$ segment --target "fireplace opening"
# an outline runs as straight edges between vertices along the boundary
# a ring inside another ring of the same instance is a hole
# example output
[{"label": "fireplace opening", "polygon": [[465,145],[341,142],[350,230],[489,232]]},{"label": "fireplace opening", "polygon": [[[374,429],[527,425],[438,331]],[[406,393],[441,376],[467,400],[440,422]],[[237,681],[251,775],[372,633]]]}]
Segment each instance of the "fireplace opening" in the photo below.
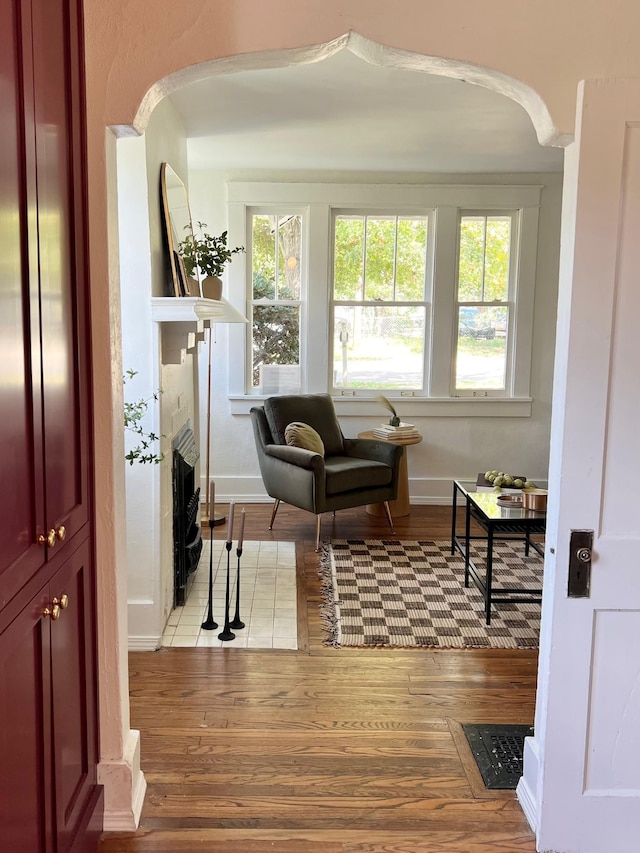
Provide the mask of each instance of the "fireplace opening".
[{"label": "fireplace opening", "polygon": [[173,456],[172,476],[173,486],[173,535],[174,557],[174,606],[181,606],[185,604],[189,579],[197,568],[202,549],[202,540],[200,526],[198,525],[200,488],[195,488],[195,469],[199,456],[193,431],[188,424],[181,429],[172,442]]}]

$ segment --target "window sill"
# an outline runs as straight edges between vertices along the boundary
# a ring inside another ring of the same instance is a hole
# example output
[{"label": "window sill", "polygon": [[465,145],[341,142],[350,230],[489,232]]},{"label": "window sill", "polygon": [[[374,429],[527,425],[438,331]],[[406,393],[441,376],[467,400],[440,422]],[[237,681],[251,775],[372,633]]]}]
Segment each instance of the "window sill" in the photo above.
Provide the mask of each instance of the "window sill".
[{"label": "window sill", "polygon": [[[399,411],[403,419],[422,417],[531,417],[532,398],[506,398],[488,397],[478,398],[462,397],[460,398],[403,398],[392,401]],[[380,403],[374,399],[334,396],[333,399],[338,417],[369,417],[386,418]],[[261,405],[267,396],[229,396],[231,415],[248,415],[252,407]]]}]

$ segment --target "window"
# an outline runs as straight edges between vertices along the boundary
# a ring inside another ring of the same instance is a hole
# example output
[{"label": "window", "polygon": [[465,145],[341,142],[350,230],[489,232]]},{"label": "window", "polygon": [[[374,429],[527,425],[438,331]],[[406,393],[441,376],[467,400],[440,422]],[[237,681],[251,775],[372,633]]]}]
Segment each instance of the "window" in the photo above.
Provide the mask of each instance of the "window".
[{"label": "window", "polygon": [[251,219],[251,264],[252,280],[251,321],[251,388],[261,394],[297,393],[301,390],[300,356],[301,280],[302,235],[301,215],[288,214],[252,214]]},{"label": "window", "polygon": [[354,215],[338,214],[334,219],[334,256],[332,302],[332,389],[422,389],[424,385],[427,338],[427,306],[425,301],[428,218],[380,215]]},{"label": "window", "polygon": [[514,292],[515,267],[512,258],[517,219],[517,212],[483,214],[475,212],[461,214],[459,222],[458,260],[456,290],[456,315],[457,323],[456,352],[453,389],[456,394],[473,393],[479,391],[504,392],[509,388],[510,369],[508,344]]},{"label": "window", "polygon": [[245,311],[250,325],[230,324],[228,333],[231,412],[248,413],[252,397],[286,393],[332,393],[340,414],[364,416],[379,411],[378,392],[393,400],[403,396],[402,412],[409,418],[426,413],[447,416],[528,416],[531,412],[530,389],[538,226],[542,187],[535,185],[374,185],[308,183],[228,182],[229,243],[247,246],[246,264],[235,262],[229,266],[230,300]]}]

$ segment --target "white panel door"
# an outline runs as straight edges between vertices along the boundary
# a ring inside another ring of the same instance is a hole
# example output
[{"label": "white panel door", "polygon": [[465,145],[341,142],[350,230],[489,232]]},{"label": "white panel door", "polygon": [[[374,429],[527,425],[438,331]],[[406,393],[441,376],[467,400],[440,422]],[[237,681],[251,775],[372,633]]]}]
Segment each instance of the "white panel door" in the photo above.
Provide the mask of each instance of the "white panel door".
[{"label": "white panel door", "polygon": [[[640,80],[587,82],[580,87],[576,141],[567,151],[551,457],[549,515],[534,748],[525,752],[525,779],[534,778],[538,850],[562,853],[638,853],[640,841]],[[590,597],[577,599],[567,596],[570,536],[571,529],[593,529],[594,539]],[[539,754],[536,776],[528,776],[527,761]]]}]

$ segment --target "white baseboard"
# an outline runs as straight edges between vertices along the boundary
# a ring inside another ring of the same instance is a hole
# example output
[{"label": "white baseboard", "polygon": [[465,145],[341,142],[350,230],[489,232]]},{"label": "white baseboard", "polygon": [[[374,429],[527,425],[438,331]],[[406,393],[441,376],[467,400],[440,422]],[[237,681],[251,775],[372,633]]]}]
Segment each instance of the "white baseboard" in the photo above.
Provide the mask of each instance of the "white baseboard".
[{"label": "white baseboard", "polygon": [[[225,476],[212,476],[215,484],[216,503],[228,503],[231,499],[237,502],[256,503],[272,503],[273,499],[266,493],[261,476],[245,476],[241,477]],[[204,505],[207,501],[208,487],[205,478],[203,474],[200,479],[200,501]]]},{"label": "white baseboard", "polygon": [[418,496],[410,494],[410,504],[415,506],[428,505],[447,506],[451,506],[452,501],[451,497],[435,496]]},{"label": "white baseboard", "polygon": [[[273,504],[273,498],[266,494],[260,477],[241,477],[215,476],[216,502],[224,504],[232,500],[238,503],[257,504],[264,503]],[[414,505],[451,505],[452,499],[452,478],[409,478],[410,503]],[[201,477],[201,502],[206,504],[207,488],[205,479]]]},{"label": "white baseboard", "polygon": [[161,645],[162,637],[157,635],[149,636],[129,635],[128,640],[128,651],[156,651]]},{"label": "white baseboard", "polygon": [[516,796],[533,832],[537,833],[538,823],[537,792],[538,788],[539,756],[538,741],[533,737],[526,737],[524,743],[523,766],[523,775],[520,779],[516,791]]},{"label": "white baseboard", "polygon": [[[263,503],[273,503],[273,499],[265,493],[262,480],[259,476],[236,477],[228,476],[214,476],[216,500],[222,504],[227,503],[232,500],[238,503],[256,504]],[[453,478],[449,477],[441,478],[429,478],[409,477],[409,484],[410,503],[417,506],[422,505],[432,505],[451,506],[452,498]],[[207,487],[204,477],[201,477],[201,502],[206,504]],[[546,481],[536,477],[535,482],[546,489]],[[465,479],[474,479],[478,475],[469,476]]]},{"label": "white baseboard", "polygon": [[132,800],[131,809],[119,811],[105,811],[103,821],[103,832],[126,832],[134,830],[138,828],[147,787],[147,782],[142,772],[138,772],[137,777],[132,794]]},{"label": "white baseboard", "polygon": [[137,775],[137,778],[132,797],[132,810],[136,829],[139,825],[140,819],[147,788],[147,781],[141,770]]},{"label": "white baseboard", "polygon": [[140,733],[136,730],[129,730],[122,757],[111,760],[101,760],[98,766],[98,782],[104,786],[105,804],[103,822],[103,829],[108,832],[133,831],[138,828],[147,785],[145,777],[140,768]]},{"label": "white baseboard", "polygon": [[521,777],[516,790],[516,796],[532,831],[535,832],[537,825],[537,804],[523,776]]}]

